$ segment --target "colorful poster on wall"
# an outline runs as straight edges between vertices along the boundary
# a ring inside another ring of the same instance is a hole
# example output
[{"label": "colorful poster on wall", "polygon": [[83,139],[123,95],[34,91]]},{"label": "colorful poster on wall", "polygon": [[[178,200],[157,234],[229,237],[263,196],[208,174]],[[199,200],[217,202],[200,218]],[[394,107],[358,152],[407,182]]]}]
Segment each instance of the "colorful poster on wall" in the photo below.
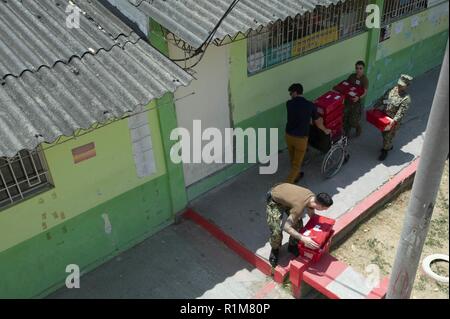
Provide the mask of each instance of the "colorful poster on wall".
[{"label": "colorful poster on wall", "polygon": [[313,50],[317,48],[338,40],[338,33],[337,28],[338,27],[334,26],[311,34],[303,37],[293,42],[292,51],[292,56],[296,56],[308,51]]},{"label": "colorful poster on wall", "polygon": [[269,67],[273,65],[278,64],[291,58],[292,47],[292,43],[290,42],[291,43],[286,43],[280,46],[271,48],[268,48],[266,52],[266,63],[265,67]]}]

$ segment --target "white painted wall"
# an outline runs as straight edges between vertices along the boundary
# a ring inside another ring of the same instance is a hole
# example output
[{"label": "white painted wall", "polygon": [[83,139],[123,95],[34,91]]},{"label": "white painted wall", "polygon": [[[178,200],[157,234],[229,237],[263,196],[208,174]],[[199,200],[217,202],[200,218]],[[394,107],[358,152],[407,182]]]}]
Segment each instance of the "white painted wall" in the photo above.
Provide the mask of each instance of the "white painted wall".
[{"label": "white painted wall", "polygon": [[[228,94],[229,68],[228,46],[218,47],[211,45],[206,52],[202,60],[195,68],[195,80],[187,87],[180,87],[175,93],[175,101],[178,122],[178,126],[188,129],[192,137],[193,120],[202,120],[202,128],[213,127],[218,128],[224,137],[224,129],[231,127],[230,121],[229,98]],[[227,164],[207,164],[202,163],[198,164],[184,164],[184,174],[186,187],[224,168]],[[173,44],[169,44],[169,53],[171,58],[175,59],[184,58],[184,53]],[[184,67],[184,63],[180,63],[180,67]]]},{"label": "white painted wall", "polygon": [[148,35],[149,27],[149,18],[143,13],[134,6],[127,0],[106,0],[115,7],[130,20],[138,25],[139,29],[146,35]]}]

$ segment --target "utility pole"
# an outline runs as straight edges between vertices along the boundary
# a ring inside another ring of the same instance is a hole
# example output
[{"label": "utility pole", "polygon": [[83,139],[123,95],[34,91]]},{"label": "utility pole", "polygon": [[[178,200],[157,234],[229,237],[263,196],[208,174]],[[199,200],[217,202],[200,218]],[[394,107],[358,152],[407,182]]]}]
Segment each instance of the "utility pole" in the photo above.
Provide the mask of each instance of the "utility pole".
[{"label": "utility pole", "polygon": [[439,78],[427,126],[418,169],[415,177],[410,200],[406,214],[393,268],[386,299],[408,299],[411,293],[422,251],[428,230],[445,163],[449,150],[449,96],[448,91],[449,79],[448,75],[449,61],[449,48],[447,43],[446,51]]}]

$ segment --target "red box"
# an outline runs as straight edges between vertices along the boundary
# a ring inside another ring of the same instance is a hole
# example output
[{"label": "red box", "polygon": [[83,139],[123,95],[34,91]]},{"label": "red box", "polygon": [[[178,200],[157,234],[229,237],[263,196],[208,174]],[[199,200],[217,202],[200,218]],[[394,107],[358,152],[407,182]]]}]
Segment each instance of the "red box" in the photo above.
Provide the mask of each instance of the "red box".
[{"label": "red box", "polygon": [[324,118],[325,118],[332,113],[337,110],[344,107],[343,106],[344,100],[344,96],[341,94],[337,92],[332,91],[328,91],[328,92],[324,94],[318,98],[314,102],[317,107],[317,110],[320,115]]},{"label": "red box", "polygon": [[357,96],[359,97],[363,95],[365,90],[362,86],[358,85],[353,85],[351,84],[347,81],[342,81],[333,88],[335,90],[343,94],[347,97],[353,97]]},{"label": "red box", "polygon": [[322,216],[318,215],[314,215],[308,222],[300,231],[302,235],[310,237],[321,246],[317,249],[311,249],[305,246],[303,242],[299,242],[298,247],[300,256],[304,257],[313,261],[318,261],[323,254],[328,251],[331,243],[331,238],[334,233],[333,227],[335,223],[335,220]]},{"label": "red box", "polygon": [[372,124],[376,127],[381,131],[384,131],[386,127],[387,126],[391,123],[390,118],[382,111],[375,109],[371,109],[373,110],[368,110],[366,113],[366,118],[368,122]]},{"label": "red box", "polygon": [[328,121],[328,123],[324,124],[326,128],[333,130],[334,129],[339,129],[343,127],[343,117],[341,116],[339,117],[335,117],[332,121]]},{"label": "red box", "polygon": [[342,106],[340,106],[332,112],[323,117],[324,125],[326,126],[333,122],[334,122],[338,119],[342,119],[343,121],[344,113],[344,109],[345,107],[343,103]]}]

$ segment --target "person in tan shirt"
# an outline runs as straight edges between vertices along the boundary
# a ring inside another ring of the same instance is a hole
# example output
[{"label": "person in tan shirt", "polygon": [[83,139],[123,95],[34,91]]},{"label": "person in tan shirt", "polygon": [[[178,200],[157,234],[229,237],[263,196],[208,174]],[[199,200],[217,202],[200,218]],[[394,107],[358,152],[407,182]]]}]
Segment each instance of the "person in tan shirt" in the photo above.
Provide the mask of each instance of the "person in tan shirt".
[{"label": "person in tan shirt", "polygon": [[[298,241],[302,241],[307,247],[315,249],[319,246],[311,239],[300,234],[299,231],[303,226],[302,220],[306,213],[311,217],[315,214],[315,210],[322,211],[327,210],[333,203],[331,196],[326,193],[320,193],[316,195],[308,189],[289,183],[281,183],[273,187],[267,194],[267,221],[270,231],[270,236],[269,241],[272,248],[269,259],[270,263],[274,267],[278,264],[279,252],[282,242],[282,233],[284,229],[290,236],[289,240],[288,251],[298,257]],[[288,216],[283,228],[282,226],[283,215],[284,211]]]}]

